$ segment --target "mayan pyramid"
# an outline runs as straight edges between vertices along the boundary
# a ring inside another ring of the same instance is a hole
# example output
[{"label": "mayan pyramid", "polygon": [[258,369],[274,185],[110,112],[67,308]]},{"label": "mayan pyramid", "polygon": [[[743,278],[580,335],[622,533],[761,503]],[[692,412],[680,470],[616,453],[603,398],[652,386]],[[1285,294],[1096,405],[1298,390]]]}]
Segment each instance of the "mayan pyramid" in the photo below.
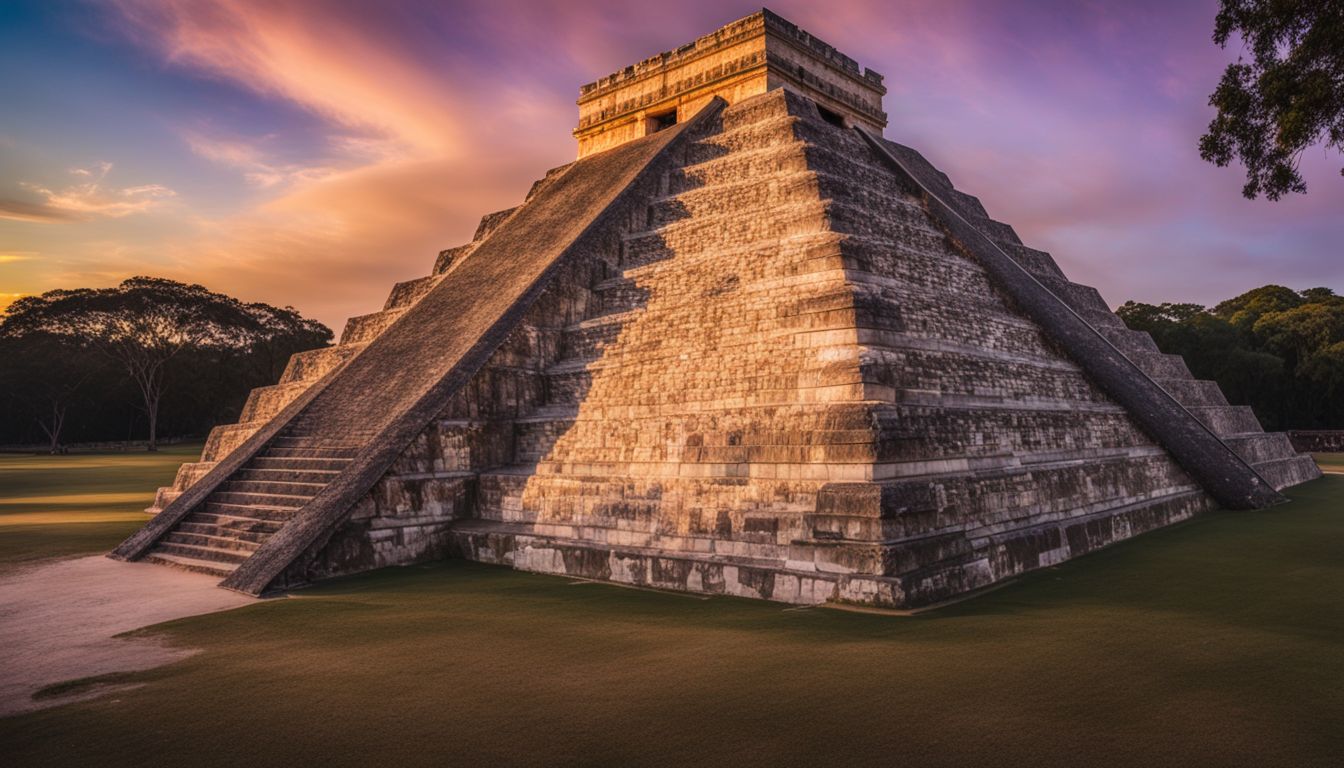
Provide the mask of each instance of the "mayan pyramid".
[{"label": "mayan pyramid", "polygon": [[217,573],[223,586],[255,594],[380,567],[450,557],[630,584],[803,603],[842,601],[896,607],[930,604],[1218,508],[1254,508],[1283,501],[1277,490],[1319,476],[1311,458],[1295,454],[1283,434],[1265,434],[1249,408],[1229,405],[1214,382],[1194,380],[1180,357],[1160,353],[1148,335],[1126,329],[1095,289],[1069,282],[1049,254],[1032,249],[913,150],[884,139],[883,78],[767,10],[581,88],[578,161],[544,174],[519,207],[485,216],[472,243],[441,252],[430,276],[395,285],[382,311],[350,320],[338,345],[295,355],[279,383],[253,391],[238,423],[215,429],[199,462],[183,466],[173,487],[161,490],[149,523],[112,553]]}]

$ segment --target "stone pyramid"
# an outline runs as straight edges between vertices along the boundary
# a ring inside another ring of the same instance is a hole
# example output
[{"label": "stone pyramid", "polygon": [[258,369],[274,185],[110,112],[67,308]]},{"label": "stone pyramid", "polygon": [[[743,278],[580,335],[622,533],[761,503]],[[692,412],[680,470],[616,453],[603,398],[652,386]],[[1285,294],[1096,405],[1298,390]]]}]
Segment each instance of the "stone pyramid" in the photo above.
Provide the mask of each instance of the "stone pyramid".
[{"label": "stone pyramid", "polygon": [[151,521],[112,554],[217,573],[225,586],[254,594],[372,568],[454,556],[530,570],[670,589],[808,603],[843,601],[900,608],[934,603],[1217,508],[1251,508],[1282,501],[1276,490],[1319,476],[1311,458],[1295,454],[1284,435],[1264,433],[1249,408],[1228,405],[1215,383],[1195,380],[1179,357],[1161,354],[1146,334],[1127,330],[1094,289],[1069,282],[1048,254],[1031,249],[913,150],[883,139],[882,78],[767,10],[581,89],[578,162],[548,172],[519,207],[484,217],[472,243],[440,253],[431,276],[395,285],[383,311],[350,320],[337,346],[295,355],[279,384],[252,392],[239,423],[214,430],[202,457],[159,494]]}]

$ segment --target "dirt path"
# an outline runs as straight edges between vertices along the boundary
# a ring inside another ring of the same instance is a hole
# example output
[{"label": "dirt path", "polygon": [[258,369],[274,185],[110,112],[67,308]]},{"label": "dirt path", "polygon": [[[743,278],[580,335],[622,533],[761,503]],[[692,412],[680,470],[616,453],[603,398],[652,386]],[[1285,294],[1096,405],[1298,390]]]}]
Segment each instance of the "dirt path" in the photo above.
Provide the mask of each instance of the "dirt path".
[{"label": "dirt path", "polygon": [[229,609],[253,603],[254,599],[216,587],[217,578],[157,565],[117,562],[100,555],[50,562],[0,576],[0,717],[98,694],[87,690],[68,697],[33,701],[32,694],[45,686],[79,678],[152,668],[189,656],[193,650],[168,647],[155,638],[117,638],[113,635],[177,618]]}]

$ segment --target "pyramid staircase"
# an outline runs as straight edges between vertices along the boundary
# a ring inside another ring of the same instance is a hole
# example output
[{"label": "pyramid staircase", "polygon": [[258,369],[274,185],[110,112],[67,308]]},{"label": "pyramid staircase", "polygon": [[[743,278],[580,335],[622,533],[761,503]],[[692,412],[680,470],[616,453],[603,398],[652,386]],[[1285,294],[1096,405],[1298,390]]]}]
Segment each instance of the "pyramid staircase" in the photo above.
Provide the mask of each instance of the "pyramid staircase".
[{"label": "pyramid staircase", "polygon": [[[619,214],[571,214],[597,235],[571,263],[582,275],[554,277],[558,256],[549,231],[521,217],[540,208],[592,211],[592,194],[555,196],[570,167],[547,174],[522,207],[486,217],[472,244],[443,252],[432,276],[397,285],[382,312],[351,319],[338,346],[295,356],[279,385],[254,391],[239,423],[213,432],[201,464],[187,465],[157,501],[164,512],[116,553],[214,573],[243,592],[287,585],[286,569],[318,548],[359,550],[364,527],[343,539],[332,530],[357,505],[417,512],[427,497],[391,500],[386,485],[422,483],[459,498],[448,526],[453,554],[527,569],[799,602],[835,599],[905,605],[938,600],[1223,505],[1258,506],[1319,471],[1281,435],[1264,434],[1249,409],[1228,405],[1215,383],[1195,380],[1179,357],[1160,353],[1147,334],[1127,330],[1094,289],[1069,282],[1049,255],[1029,248],[914,151],[828,122],[809,100],[776,90],[663,133],[661,146],[627,162],[616,187],[641,190]],[[364,570],[376,561],[362,552],[308,574]],[[461,336],[472,366],[430,359]],[[992,266],[996,259],[1029,277],[1025,294]],[[1106,386],[1117,365],[1139,394]],[[1081,336],[1059,336],[1053,318],[1062,312]],[[1250,495],[1217,492],[1224,474]],[[502,286],[519,303],[486,305]],[[619,161],[620,148],[576,164]]]},{"label": "pyramid staircase", "polygon": [[341,472],[347,468],[360,448],[358,443],[334,444],[329,443],[315,444],[300,438],[282,436],[275,439],[206,497],[205,501],[182,518],[178,525],[156,542],[144,557],[147,561],[164,563],[223,577],[228,576],[269,538],[289,521]]},{"label": "pyramid staircase", "polygon": [[[532,188],[525,205],[485,218],[472,245],[441,254],[434,276],[398,286],[382,312],[351,320],[335,352],[319,351],[322,362],[294,359],[289,366],[297,380],[283,392],[253,393],[243,418],[257,416],[267,399],[272,409],[291,397],[260,429],[248,421],[212,436],[206,457],[223,457],[183,490],[158,497],[167,503],[148,525],[113,551],[112,557],[150,560],[224,576],[226,586],[258,595],[294,560],[338,524],[351,507],[370,490],[403,450],[481,367],[544,289],[546,279],[604,218],[613,215],[682,137],[722,109],[723,101],[714,98],[690,121],[642,140],[552,171]],[[455,317],[460,335],[451,345],[434,335],[443,317]],[[329,367],[318,379],[310,383],[313,371]],[[452,269],[465,261],[473,268]]]}]

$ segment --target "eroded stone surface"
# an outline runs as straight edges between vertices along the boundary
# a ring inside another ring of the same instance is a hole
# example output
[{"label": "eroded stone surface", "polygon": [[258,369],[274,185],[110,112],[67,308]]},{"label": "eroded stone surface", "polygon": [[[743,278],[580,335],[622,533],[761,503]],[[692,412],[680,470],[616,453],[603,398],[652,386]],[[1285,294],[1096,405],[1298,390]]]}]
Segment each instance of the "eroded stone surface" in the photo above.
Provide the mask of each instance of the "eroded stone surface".
[{"label": "eroded stone surface", "polygon": [[[294,560],[277,583],[290,585],[380,566],[453,555],[525,569],[656,587],[807,603],[831,600],[904,607],[935,602],[1213,509],[1211,497],[1036,324],[1008,299],[981,263],[957,245],[855,131],[838,125],[788,84],[732,104],[680,143],[654,180],[641,184],[547,279],[543,293],[512,326],[485,364],[417,434],[337,529]],[[1281,435],[1265,435],[1247,409],[1229,405],[1213,383],[1195,381],[1179,357],[1160,353],[1147,335],[1126,329],[1095,289],[1068,282],[1049,254],[1029,248],[914,151],[893,144],[969,220],[1278,489],[1319,474]],[[283,434],[218,492],[158,549],[181,565],[228,574],[342,471],[369,438],[352,421],[345,441],[314,442]],[[474,243],[441,253],[431,277],[396,285],[382,312],[352,320],[339,346],[296,356],[280,385],[257,390],[244,413],[252,420],[215,431],[202,462],[178,474],[178,493],[312,383],[385,334],[441,281],[472,267],[472,255],[496,232],[509,232],[562,168],[542,179],[522,207],[485,216]],[[360,394],[371,415],[381,406],[376,390]],[[452,313],[441,313],[444,338],[456,332]]]}]

